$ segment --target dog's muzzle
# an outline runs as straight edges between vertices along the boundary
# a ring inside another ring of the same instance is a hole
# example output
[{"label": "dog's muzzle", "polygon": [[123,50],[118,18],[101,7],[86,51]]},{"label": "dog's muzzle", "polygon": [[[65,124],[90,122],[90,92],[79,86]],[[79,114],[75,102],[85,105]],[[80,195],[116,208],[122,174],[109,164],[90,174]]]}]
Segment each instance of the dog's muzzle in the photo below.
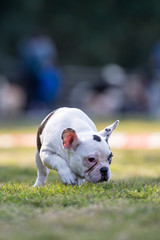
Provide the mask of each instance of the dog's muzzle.
[{"label": "dog's muzzle", "polygon": [[108,173],[109,169],[106,167],[102,167],[100,170],[101,176],[101,180],[99,181],[108,181],[109,178]]}]

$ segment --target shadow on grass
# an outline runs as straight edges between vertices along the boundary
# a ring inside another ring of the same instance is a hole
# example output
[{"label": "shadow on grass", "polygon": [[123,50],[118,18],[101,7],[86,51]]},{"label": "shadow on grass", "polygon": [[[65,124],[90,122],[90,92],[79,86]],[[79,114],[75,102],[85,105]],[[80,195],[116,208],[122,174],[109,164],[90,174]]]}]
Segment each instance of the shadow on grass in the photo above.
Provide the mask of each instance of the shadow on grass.
[{"label": "shadow on grass", "polygon": [[[0,183],[3,183],[12,182],[12,181],[20,183],[24,183],[28,182],[32,184],[35,182],[37,176],[37,172],[35,168],[33,168],[29,167],[25,168],[14,166],[0,166]],[[48,180],[53,182],[54,183],[58,178],[58,177],[55,171],[53,171],[49,174],[48,179]]]},{"label": "shadow on grass", "polygon": [[[6,183],[11,181],[24,183],[29,181],[35,181],[37,176],[37,172],[36,168],[28,167],[9,166],[0,166],[0,182]],[[109,183],[104,183],[92,184],[94,185],[98,185],[100,186],[101,184],[105,186],[105,184],[107,189],[111,184],[112,183],[118,184],[120,185],[126,183],[126,184],[131,183],[133,186],[134,184],[134,183],[139,185],[144,184],[160,184],[160,177],[156,177],[140,176],[133,176],[129,177],[129,176],[126,178],[120,179],[122,178],[117,179],[113,179],[113,177]],[[60,180],[56,171],[51,170],[49,175],[47,179],[51,184],[53,184],[57,183],[57,179],[59,183],[60,181]]]},{"label": "shadow on grass", "polygon": [[5,166],[0,166],[0,182],[4,182],[5,183],[10,181],[14,181],[18,182],[23,181],[21,182],[26,181],[30,179],[34,179],[36,176],[36,170],[32,168],[22,168],[15,166],[9,166],[11,167]]}]

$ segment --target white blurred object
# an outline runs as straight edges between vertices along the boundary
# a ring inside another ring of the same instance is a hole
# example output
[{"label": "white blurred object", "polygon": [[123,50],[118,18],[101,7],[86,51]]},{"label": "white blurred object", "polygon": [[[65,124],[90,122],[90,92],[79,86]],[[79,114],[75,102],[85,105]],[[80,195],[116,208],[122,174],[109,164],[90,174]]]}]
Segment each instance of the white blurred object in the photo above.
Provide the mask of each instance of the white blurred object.
[{"label": "white blurred object", "polygon": [[126,80],[126,76],[127,77],[124,69],[120,66],[116,64],[108,64],[108,65],[102,68],[102,77],[106,83],[108,83],[112,85],[120,86],[124,84]]},{"label": "white blurred object", "polygon": [[8,116],[12,116],[15,115],[21,111],[25,105],[26,99],[24,92],[21,87],[16,84],[10,84],[5,76],[0,76],[0,115],[4,117]]}]

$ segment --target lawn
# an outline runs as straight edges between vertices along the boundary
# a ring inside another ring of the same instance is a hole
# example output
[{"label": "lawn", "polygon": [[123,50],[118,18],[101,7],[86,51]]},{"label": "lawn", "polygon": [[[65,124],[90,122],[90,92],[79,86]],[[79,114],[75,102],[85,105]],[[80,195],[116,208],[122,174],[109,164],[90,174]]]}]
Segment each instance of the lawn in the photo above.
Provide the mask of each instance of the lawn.
[{"label": "lawn", "polygon": [[[111,167],[112,179],[109,183],[104,183],[94,184],[86,183],[80,187],[76,186],[66,186],[61,183],[55,171],[50,172],[46,186],[39,189],[31,188],[36,178],[36,169],[34,163],[34,155],[35,149],[29,148],[17,148],[13,149],[0,149],[0,240],[28,239],[43,240],[54,239],[77,240],[81,239],[92,240],[102,239],[133,240],[145,239],[146,240],[159,240],[160,232],[160,150],[121,150],[111,149],[114,155]],[[158,131],[158,123],[148,122],[143,123],[137,121],[134,127],[135,132],[142,132],[142,125],[149,131]],[[130,122],[122,123],[121,128],[116,130],[125,131],[125,124],[127,131],[133,132],[133,125]],[[20,132],[26,132],[27,130],[21,127]],[[103,123],[97,125],[99,129],[103,127]],[[29,127],[30,131],[34,131],[34,127]],[[16,127],[10,130],[16,132]]]}]

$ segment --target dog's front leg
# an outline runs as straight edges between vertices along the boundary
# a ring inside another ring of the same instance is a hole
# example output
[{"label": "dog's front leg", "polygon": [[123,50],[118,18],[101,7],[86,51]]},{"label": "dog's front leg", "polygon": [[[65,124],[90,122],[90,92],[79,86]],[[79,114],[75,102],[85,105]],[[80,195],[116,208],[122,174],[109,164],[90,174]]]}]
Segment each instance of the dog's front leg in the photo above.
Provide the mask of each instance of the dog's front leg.
[{"label": "dog's front leg", "polygon": [[61,180],[64,184],[74,185],[77,184],[76,177],[77,176],[73,173],[72,172],[68,166],[66,160],[64,159],[60,156],[55,153],[54,153],[50,151],[41,149],[40,156],[42,161],[44,165],[50,169],[53,169],[58,171],[58,174]]}]

